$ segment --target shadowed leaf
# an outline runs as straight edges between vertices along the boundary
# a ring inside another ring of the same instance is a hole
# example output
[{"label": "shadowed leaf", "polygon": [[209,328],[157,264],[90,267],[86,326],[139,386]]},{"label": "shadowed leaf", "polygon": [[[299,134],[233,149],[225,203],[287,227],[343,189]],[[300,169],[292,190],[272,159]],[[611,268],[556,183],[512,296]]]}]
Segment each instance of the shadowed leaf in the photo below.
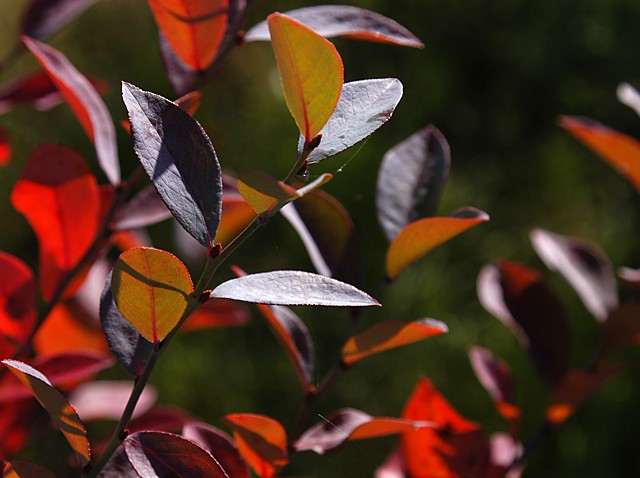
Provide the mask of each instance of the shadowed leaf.
[{"label": "shadowed leaf", "polygon": [[160,431],[178,432],[183,428],[185,424],[194,420],[184,410],[176,408],[160,407],[155,407],[144,414],[131,420],[128,427],[131,432],[155,430]]},{"label": "shadowed leaf", "polygon": [[640,305],[634,302],[630,302],[622,305],[611,311],[606,321],[602,324],[600,357],[605,357],[615,352],[630,346],[634,346],[640,344]]},{"label": "shadowed leaf", "polygon": [[21,33],[30,37],[43,40],[53,35],[70,23],[80,14],[97,2],[97,0],[33,0],[26,10],[22,19]]},{"label": "shadowed leaf", "polygon": [[3,472],[3,478],[55,478],[55,475],[49,470],[38,464],[25,459],[17,458],[7,463]]},{"label": "shadowed leaf", "polygon": [[33,274],[27,265],[19,259],[0,250],[0,358],[11,357],[23,341],[29,336],[35,325],[36,321],[35,284]]},{"label": "shadowed leaf", "polygon": [[115,451],[107,463],[98,476],[100,478],[140,478],[132,466],[127,456],[123,445],[120,445]]},{"label": "shadowed leaf", "polygon": [[191,90],[198,79],[200,72],[192,68],[183,61],[173,49],[163,32],[159,30],[158,36],[159,47],[166,76],[171,87],[177,95],[185,94]]},{"label": "shadowed leaf", "polygon": [[163,221],[172,217],[171,213],[157,191],[153,186],[149,186],[141,191],[128,201],[126,205],[120,209],[117,220],[114,226],[116,230],[136,229],[148,226]]},{"label": "shadowed leaf", "polygon": [[[69,396],[69,401],[84,422],[102,419],[118,421],[123,413],[134,386],[134,381],[112,381],[94,381],[82,384],[75,388]],[[157,398],[157,391],[147,384],[142,392],[131,417],[136,418],[151,409]]]},{"label": "shadowed leaf", "polygon": [[232,300],[218,299],[209,301],[205,304],[194,311],[188,318],[180,329],[181,332],[190,332],[205,329],[225,327],[237,327],[246,325],[250,319],[250,314],[245,305]]}]

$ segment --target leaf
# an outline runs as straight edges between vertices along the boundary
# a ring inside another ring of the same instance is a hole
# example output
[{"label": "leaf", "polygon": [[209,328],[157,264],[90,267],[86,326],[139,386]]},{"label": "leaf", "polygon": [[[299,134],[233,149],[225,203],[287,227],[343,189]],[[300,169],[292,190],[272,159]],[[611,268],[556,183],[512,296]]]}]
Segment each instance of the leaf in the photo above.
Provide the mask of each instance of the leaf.
[{"label": "leaf", "polygon": [[280,423],[271,418],[261,415],[247,413],[226,415],[223,421],[232,428],[234,438],[237,444],[238,450],[243,457],[260,478],[273,478],[288,463],[287,448],[287,438],[285,430]]},{"label": "leaf", "polygon": [[578,294],[589,311],[600,321],[605,321],[609,313],[618,306],[617,287],[615,273],[607,256],[599,247],[583,239],[564,236],[540,229],[534,229],[530,235],[533,246],[539,256],[550,270],[559,272],[569,283]]},{"label": "leaf", "polygon": [[485,212],[472,208],[465,208],[452,217],[442,217],[426,218],[415,221],[406,226],[392,241],[387,251],[386,258],[386,269],[388,278],[393,280],[407,267],[435,248],[474,226],[489,220],[489,216]]},{"label": "leaf", "polygon": [[136,229],[148,226],[163,221],[172,217],[171,213],[156,190],[153,186],[149,186],[138,193],[121,208],[118,214],[118,218],[114,226],[116,230]]},{"label": "leaf", "polygon": [[296,123],[306,142],[310,142],[326,124],[334,111],[339,99],[343,83],[343,67],[341,58],[332,43],[299,22],[279,13],[273,13],[267,20],[272,40],[272,45],[282,80],[283,91],[287,105]]},{"label": "leaf", "polygon": [[621,305],[610,313],[607,319],[602,325],[600,337],[601,343],[599,354],[601,359],[627,347],[640,344],[640,305],[634,302],[630,302]]},{"label": "leaf", "polygon": [[389,241],[393,240],[408,224],[422,217],[431,216],[436,212],[443,188],[449,173],[451,160],[449,145],[440,131],[432,126],[427,126],[385,153],[380,169],[377,183],[376,204],[378,220]]},{"label": "leaf", "polygon": [[628,83],[623,83],[618,86],[617,93],[618,100],[622,103],[631,108],[640,116],[640,92],[638,89],[637,85],[632,85]]},{"label": "leaf", "polygon": [[156,344],[163,340],[177,325],[185,312],[190,295],[193,291],[193,286],[189,273],[183,263],[166,251],[150,248],[136,248],[121,253],[113,269],[111,288],[114,300],[120,313],[149,342]]},{"label": "leaf", "polygon": [[490,449],[490,465],[486,476],[493,478],[520,478],[524,469],[525,465],[522,459],[524,456],[524,447],[511,435],[506,433],[499,432],[491,434],[489,443]]},{"label": "leaf", "polygon": [[0,167],[7,165],[10,162],[12,154],[12,148],[9,136],[4,128],[0,128]]},{"label": "leaf", "polygon": [[[338,103],[333,113],[326,124],[319,133],[322,137],[320,144],[308,155],[309,164],[315,164],[326,158],[336,155],[368,137],[390,119],[403,94],[403,87],[401,82],[394,78],[385,78],[348,82],[343,85]],[[303,151],[305,139],[301,136],[298,143],[298,155]]]},{"label": "leaf", "polygon": [[211,142],[202,128],[191,116],[175,104],[160,96],[147,92],[127,83],[123,83],[123,98],[129,113],[129,119],[131,123],[134,148],[145,170],[168,207],[181,225],[206,248],[212,246],[220,220],[222,200],[222,187],[220,166]]},{"label": "leaf", "polygon": [[432,426],[430,422],[417,422],[400,418],[374,417],[359,410],[348,408],[344,408],[334,413],[323,421],[313,426],[303,433],[299,439],[294,443],[294,448],[298,451],[313,451],[321,455],[337,448],[347,441],[371,438],[408,432],[424,427]]},{"label": "leaf", "polygon": [[273,208],[280,204],[288,202],[299,196],[296,189],[274,178],[264,171],[258,170],[251,170],[241,174],[238,180],[238,190],[247,203],[251,206],[258,215],[271,212]]},{"label": "leaf", "polygon": [[160,51],[165,72],[169,83],[174,92],[178,95],[184,94],[191,91],[199,77],[200,73],[186,64],[173,49],[163,32],[159,30],[158,38]]},{"label": "leaf", "polygon": [[405,464],[400,448],[396,447],[389,455],[385,461],[375,470],[374,477],[377,478],[407,478]]},{"label": "leaf", "polygon": [[424,319],[408,323],[392,320],[379,322],[347,341],[342,350],[342,361],[349,366],[366,357],[388,350],[421,341],[449,331],[446,324],[432,319]]},{"label": "leaf", "polygon": [[205,71],[215,58],[224,35],[228,18],[229,0],[202,0],[198,1],[180,0],[149,0],[148,2],[157,24],[174,52],[190,68],[197,71]]},{"label": "leaf", "polygon": [[131,432],[155,430],[158,431],[180,431],[186,423],[193,421],[193,418],[188,415],[185,411],[175,408],[159,407],[155,407],[144,414],[131,420],[128,427]]},{"label": "leaf", "polygon": [[[79,385],[72,392],[69,397],[69,401],[83,421],[89,421],[103,419],[117,421],[121,418],[135,384],[130,381],[111,381],[94,381]],[[143,390],[133,412],[133,418],[139,417],[151,409],[157,398],[157,391],[147,384]]]},{"label": "leaf", "polygon": [[55,475],[49,470],[43,467],[38,464],[28,460],[19,458],[16,458],[8,462],[3,471],[3,478],[55,478]]},{"label": "leaf", "polygon": [[359,306],[380,306],[378,302],[367,294],[348,284],[319,275],[300,271],[274,271],[264,273],[252,274],[225,282],[216,287],[211,293],[211,298],[225,298],[249,302],[274,305],[309,305],[358,307]]},{"label": "leaf", "polygon": [[222,217],[219,228],[216,233],[215,241],[223,244],[227,244],[255,218],[255,212],[251,206],[239,195],[235,197],[224,197],[222,203]]},{"label": "leaf", "polygon": [[[15,454],[23,449],[31,433],[33,422],[33,410],[36,405],[29,400],[25,401],[12,402],[4,404],[0,404],[0,436],[3,438],[0,441],[0,456],[7,457]],[[4,379],[15,377],[6,375]]]},{"label": "leaf", "polygon": [[97,0],[33,0],[23,15],[21,29],[22,34],[36,39],[43,40],[53,35],[62,29],[74,20],[80,14],[97,2]]},{"label": "leaf", "polygon": [[229,436],[219,429],[205,423],[192,421],[186,424],[183,429],[183,436],[188,439],[194,442],[214,456],[221,466],[231,478],[251,478],[251,473],[249,467],[240,454],[235,444]]},{"label": "leaf", "polygon": [[98,93],[86,77],[76,69],[62,53],[36,40],[23,36],[23,41],[39,62],[62,94],[87,134],[94,144],[100,166],[111,184],[116,185],[120,183],[120,170],[114,125],[107,109]]},{"label": "leaf", "polygon": [[123,442],[124,449],[131,464],[141,478],[158,478],[162,477],[183,478],[203,477],[214,478],[230,478],[218,462],[206,451],[192,442],[171,433],[155,431],[142,431],[127,436]]},{"label": "leaf", "polygon": [[555,386],[560,382],[568,370],[571,338],[567,316],[561,302],[544,283],[537,272],[516,262],[502,261],[496,266],[485,266],[480,272],[477,283],[478,296],[483,307],[510,328],[528,350],[538,374],[549,386]]},{"label": "leaf", "polygon": [[[291,10],[285,14],[304,24],[326,37],[344,36],[346,37],[371,41],[420,48],[424,47],[423,43],[405,28],[394,21],[377,13],[353,6],[339,5],[321,5]],[[261,22],[249,30],[245,37],[246,41],[268,41],[270,37],[266,22]]]},{"label": "leaf", "polygon": [[[97,183],[89,171],[82,157],[77,153],[64,147],[44,144],[37,147],[31,155],[22,173],[11,194],[11,202],[15,209],[24,214],[37,236],[39,241],[40,287],[45,300],[51,299],[62,278],[73,269],[86,252],[94,240],[98,229],[100,201]],[[80,284],[80,280],[67,290],[67,295],[71,295]]]},{"label": "leaf", "polygon": [[60,429],[76,454],[82,466],[88,465],[90,458],[90,447],[85,428],[75,411],[62,395],[56,390],[42,373],[22,362],[7,359],[2,361],[21,382],[30,389],[33,395],[45,409]]},{"label": "leaf", "polygon": [[119,445],[116,449],[98,476],[101,478],[141,478],[133,468],[127,456],[123,445]]},{"label": "leaf", "polygon": [[209,301],[191,313],[181,328],[181,332],[188,332],[197,331],[205,329],[225,327],[237,327],[246,325],[250,318],[249,312],[244,305],[235,301],[222,299],[218,299]]},{"label": "leaf", "polygon": [[607,162],[617,171],[633,184],[636,189],[640,190],[640,142],[631,137],[613,130],[595,121],[584,118],[562,117],[559,122],[562,127]]}]

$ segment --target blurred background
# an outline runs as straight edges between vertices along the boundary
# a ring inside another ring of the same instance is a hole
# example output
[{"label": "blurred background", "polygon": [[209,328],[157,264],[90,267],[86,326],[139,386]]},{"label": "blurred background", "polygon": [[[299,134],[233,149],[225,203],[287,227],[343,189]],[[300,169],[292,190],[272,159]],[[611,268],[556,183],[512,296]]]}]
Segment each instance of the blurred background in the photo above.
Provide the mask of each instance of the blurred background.
[{"label": "blurred background", "polygon": [[[335,43],[345,63],[345,80],[398,77],[404,85],[404,96],[391,121],[366,142],[322,163],[311,173],[332,172],[337,176],[325,188],[350,210],[365,258],[366,280],[363,288],[375,295],[382,279],[386,242],[375,217],[375,185],[380,159],[388,149],[430,123],[442,130],[452,149],[452,169],[438,215],[448,215],[461,206],[471,205],[489,212],[491,221],[446,244],[406,270],[395,283],[376,296],[385,307],[363,313],[363,326],[384,319],[413,320],[429,316],[447,323],[449,334],[364,360],[343,377],[318,403],[316,413],[326,416],[339,407],[355,407],[374,415],[399,416],[419,376],[428,376],[463,416],[481,422],[489,434],[504,427],[491,401],[471,371],[466,352],[473,343],[487,347],[510,364],[518,385],[518,404],[523,408],[523,441],[539,426],[547,394],[515,337],[479,305],[474,284],[481,266],[506,257],[540,270],[568,308],[574,335],[571,365],[583,368],[596,348],[597,325],[567,284],[546,269],[530,247],[529,233],[534,226],[596,242],[606,251],[615,266],[640,267],[640,214],[637,194],[630,184],[556,125],[560,114],[588,116],[630,135],[640,138],[640,118],[615,98],[618,83],[640,81],[640,2],[628,0],[539,1],[417,0],[354,0],[349,3],[379,12],[402,23],[426,44],[424,51],[337,38]],[[268,414],[289,427],[303,402],[294,371],[267,326],[253,307],[254,320],[244,328],[213,330],[179,336],[152,376],[162,404],[181,407],[219,427],[221,416],[235,411]],[[268,43],[254,43],[235,50],[217,77],[203,91],[203,104],[196,116],[210,136],[224,170],[234,174],[256,167],[283,178],[295,160],[297,131],[282,99],[275,62]],[[127,115],[119,95],[120,80],[174,99],[164,74],[157,43],[157,30],[145,0],[102,0],[49,41],[84,72],[112,85],[104,99],[116,122]],[[638,445],[640,381],[638,369],[632,369],[605,386],[531,456],[524,477],[640,476]],[[0,117],[0,125],[8,130],[15,150],[11,165],[0,170],[0,248],[37,267],[37,241],[24,219],[11,208],[8,197],[29,152],[41,141],[75,148],[94,162],[93,147],[65,104],[46,112],[21,108]],[[299,239],[282,217],[276,217],[231,261],[249,272],[285,269],[314,270]],[[286,476],[371,476],[397,442],[394,437],[351,443],[334,455],[322,457],[307,453],[294,457]],[[350,325],[346,310],[295,308],[307,324],[316,342],[318,379],[335,364]],[[13,49],[25,0],[0,3],[0,59]],[[247,28],[273,12],[313,5],[315,1],[256,1]],[[149,228],[155,246],[176,250],[170,222]],[[34,59],[26,55],[0,73],[2,83],[37,67]],[[133,171],[136,161],[126,132],[117,130],[124,173]],[[52,455],[58,444],[41,442],[38,452]],[[126,377],[118,365],[103,377]],[[93,164],[100,182],[107,181]],[[189,264],[194,275],[200,265]]]}]

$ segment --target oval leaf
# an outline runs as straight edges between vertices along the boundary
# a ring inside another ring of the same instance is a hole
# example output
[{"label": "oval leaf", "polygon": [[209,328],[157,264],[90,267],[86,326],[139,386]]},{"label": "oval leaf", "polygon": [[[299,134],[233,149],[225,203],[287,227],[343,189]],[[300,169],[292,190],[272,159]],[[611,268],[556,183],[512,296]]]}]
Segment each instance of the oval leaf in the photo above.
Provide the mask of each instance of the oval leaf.
[{"label": "oval leaf", "polygon": [[147,92],[127,83],[123,83],[123,99],[128,110],[134,148],[144,168],[169,209],[184,228],[205,247],[212,247],[221,216],[222,196],[221,170],[213,146],[201,126],[187,113],[174,103],[160,96]]},{"label": "oval leaf", "polygon": [[445,323],[430,319],[423,319],[418,321],[407,323],[400,321],[384,321],[376,324],[348,340],[342,350],[342,359],[344,363],[350,365],[368,356],[388,350],[421,341],[449,331]]},{"label": "oval leaf", "polygon": [[438,217],[421,219],[411,223],[407,226],[394,238],[387,251],[386,260],[387,275],[389,279],[394,279],[407,267],[435,248],[474,226],[489,220],[489,216],[482,211],[469,208],[452,217]]},{"label": "oval leaf", "polygon": [[97,0],[33,0],[25,12],[22,21],[21,31],[24,35],[41,40],[48,38],[59,31],[74,20],[80,14],[97,2]]},{"label": "oval leaf", "polygon": [[193,284],[185,265],[169,252],[151,248],[136,248],[122,253],[115,265],[112,276],[112,294],[119,311],[136,329],[145,339],[155,344],[164,339],[177,325],[186,309],[189,296],[193,291]]},{"label": "oval leaf", "polygon": [[282,80],[283,91],[287,105],[298,127],[306,142],[311,142],[325,125],[336,108],[343,84],[343,68],[342,61],[334,45],[312,30],[301,23],[284,15],[276,13],[269,16],[267,20],[272,40],[272,45]]},{"label": "oval leaf", "polygon": [[274,271],[272,272],[253,274],[227,281],[215,288],[211,293],[211,298],[225,298],[257,303],[275,305],[302,305],[345,306],[353,307],[362,306],[380,306],[378,302],[367,294],[348,284],[320,275],[299,271]]}]

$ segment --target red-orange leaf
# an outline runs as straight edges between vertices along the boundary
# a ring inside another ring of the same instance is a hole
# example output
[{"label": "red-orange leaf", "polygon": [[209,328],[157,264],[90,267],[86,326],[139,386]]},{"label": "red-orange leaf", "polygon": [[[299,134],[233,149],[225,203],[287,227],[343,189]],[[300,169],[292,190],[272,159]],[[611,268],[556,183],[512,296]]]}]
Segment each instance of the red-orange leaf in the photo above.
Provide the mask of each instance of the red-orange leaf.
[{"label": "red-orange leaf", "polygon": [[36,318],[35,299],[35,285],[33,275],[27,265],[17,258],[6,253],[0,251],[0,358],[10,357],[20,345],[28,336],[35,325]]},{"label": "red-orange leaf", "polygon": [[9,137],[5,129],[0,128],[0,166],[3,166],[9,163],[12,153],[12,148]]},{"label": "red-orange leaf", "polygon": [[245,305],[236,301],[221,299],[209,301],[203,306],[195,310],[188,318],[181,328],[181,332],[197,331],[202,329],[226,327],[236,327],[245,325],[250,320],[250,315]]},{"label": "red-orange leaf", "polygon": [[[63,147],[51,145],[39,145],[31,155],[11,195],[11,202],[16,209],[25,215],[39,239],[40,275],[40,288],[45,299],[50,299],[63,276],[75,266],[94,240],[98,227],[100,201],[97,183],[81,156],[75,152]],[[67,295],[71,295],[73,291],[80,283],[76,282],[75,287],[67,290]]]}]

